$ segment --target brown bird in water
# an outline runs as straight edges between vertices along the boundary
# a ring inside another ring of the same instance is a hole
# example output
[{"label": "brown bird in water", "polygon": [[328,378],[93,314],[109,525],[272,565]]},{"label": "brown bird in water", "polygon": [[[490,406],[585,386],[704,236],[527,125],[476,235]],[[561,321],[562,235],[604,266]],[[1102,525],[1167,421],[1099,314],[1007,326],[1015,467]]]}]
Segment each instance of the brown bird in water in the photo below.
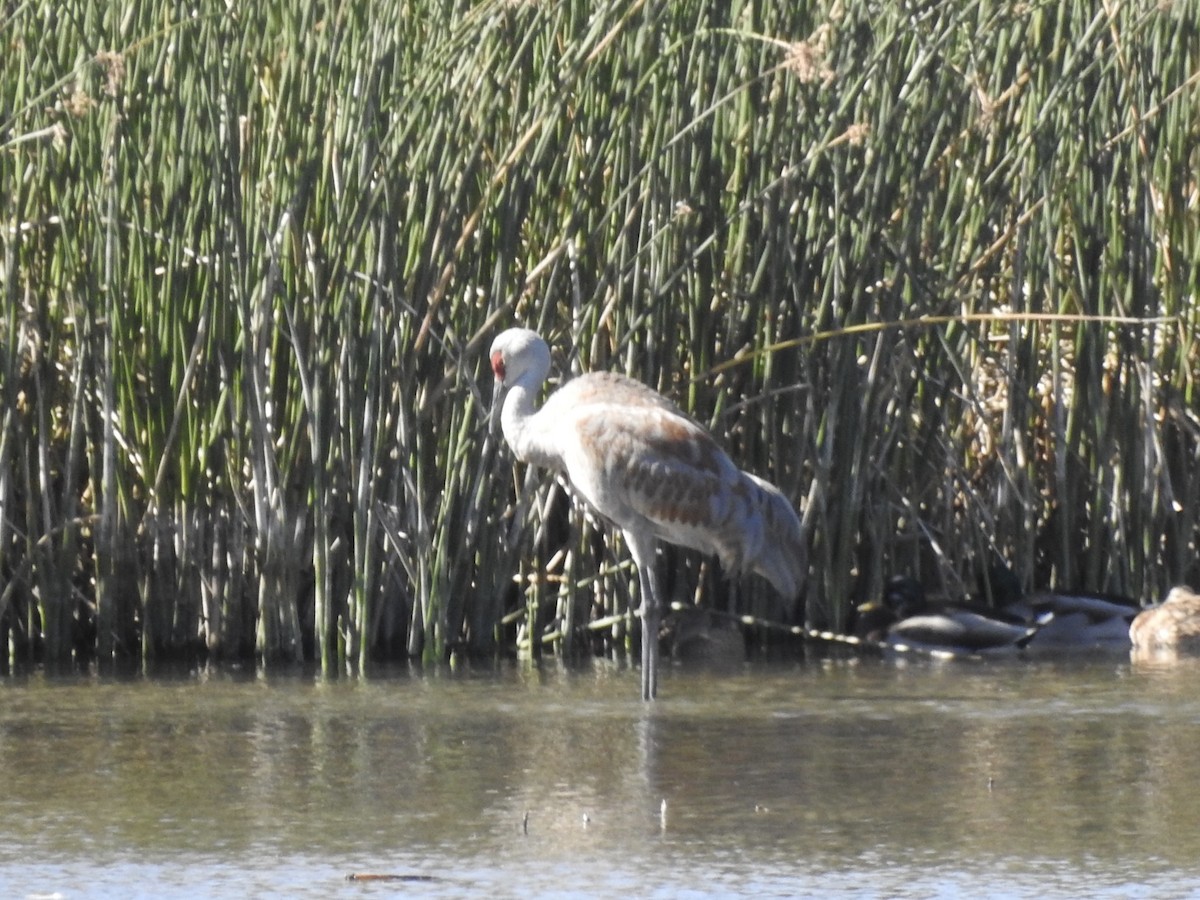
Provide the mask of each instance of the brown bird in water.
[{"label": "brown bird in water", "polygon": [[1172,588],[1162,603],[1144,610],[1136,616],[1130,627],[1130,638],[1135,650],[1170,649],[1185,651],[1200,651],[1200,596],[1184,585]]}]

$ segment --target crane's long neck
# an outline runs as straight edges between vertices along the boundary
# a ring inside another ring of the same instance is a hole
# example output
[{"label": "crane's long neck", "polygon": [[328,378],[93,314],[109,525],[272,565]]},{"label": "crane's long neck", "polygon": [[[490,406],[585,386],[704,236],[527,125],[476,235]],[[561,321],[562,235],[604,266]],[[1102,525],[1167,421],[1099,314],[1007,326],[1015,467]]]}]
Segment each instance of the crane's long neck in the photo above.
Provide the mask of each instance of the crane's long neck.
[{"label": "crane's long neck", "polygon": [[558,454],[556,453],[534,406],[535,400],[545,376],[541,373],[532,370],[526,372],[507,389],[502,408],[501,423],[504,436],[517,458],[522,461],[545,466],[557,466]]}]

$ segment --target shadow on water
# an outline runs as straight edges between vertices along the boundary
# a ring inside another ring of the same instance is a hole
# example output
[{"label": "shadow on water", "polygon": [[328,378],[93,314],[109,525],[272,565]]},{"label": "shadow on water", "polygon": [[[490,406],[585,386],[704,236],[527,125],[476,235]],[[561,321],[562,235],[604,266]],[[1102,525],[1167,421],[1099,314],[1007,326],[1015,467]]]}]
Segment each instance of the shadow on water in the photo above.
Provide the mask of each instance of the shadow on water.
[{"label": "shadow on water", "polygon": [[[148,893],[220,896],[405,893],[427,896],[494,893],[925,896],[964,892],[1006,896],[1124,895],[1137,887],[1184,894],[1200,886],[1200,806],[1192,798],[1200,771],[1200,663],[1106,658],[946,664],[857,659],[749,663],[733,671],[675,665],[666,677],[658,704],[637,701],[637,672],[601,661],[575,667],[507,665],[432,673],[395,668],[362,680],[322,681],[310,673],[176,672],[153,678],[23,676],[0,682],[0,814],[5,825],[0,874],[9,895],[128,896],[130,886]],[[400,878],[346,882],[349,874]]]}]

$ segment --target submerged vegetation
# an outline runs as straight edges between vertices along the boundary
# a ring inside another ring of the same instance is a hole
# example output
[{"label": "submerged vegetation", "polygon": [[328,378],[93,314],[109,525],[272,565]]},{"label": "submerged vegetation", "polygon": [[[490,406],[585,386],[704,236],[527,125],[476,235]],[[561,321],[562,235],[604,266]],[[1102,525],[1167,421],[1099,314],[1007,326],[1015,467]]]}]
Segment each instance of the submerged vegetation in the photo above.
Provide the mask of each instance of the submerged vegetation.
[{"label": "submerged vegetation", "polygon": [[[1149,601],[1175,582],[1200,583],[1200,347],[1200,9],[1194,1],[888,0],[372,3],[23,0],[0,9],[0,609],[6,661],[187,657],[315,659],[326,672],[406,655],[436,661],[458,646],[485,653],[520,645],[568,652],[589,634],[621,641],[632,576],[623,554],[543,476],[516,466],[487,429],[488,342],[514,321],[539,329],[558,350],[557,372],[620,369],[659,388],[711,428],[739,464],[773,481],[801,508],[811,550],[807,621],[837,629],[853,601],[901,570],[960,592],[995,554],[1009,558],[1029,583],[1126,591]],[[685,553],[671,566],[679,593],[717,584]],[[777,616],[765,589],[743,599],[746,610]]]}]

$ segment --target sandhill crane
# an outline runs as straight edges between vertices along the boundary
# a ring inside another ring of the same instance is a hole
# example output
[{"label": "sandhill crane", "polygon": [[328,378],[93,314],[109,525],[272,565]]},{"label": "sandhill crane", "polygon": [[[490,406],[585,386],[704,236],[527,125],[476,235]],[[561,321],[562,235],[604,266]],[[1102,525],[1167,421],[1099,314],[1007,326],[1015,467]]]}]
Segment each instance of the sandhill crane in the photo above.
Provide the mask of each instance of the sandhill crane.
[{"label": "sandhill crane", "polygon": [[762,574],[790,603],[798,596],[808,569],[800,524],[793,507],[773,485],[737,468],[707,431],[653,389],[616,373],[589,373],[568,381],[535,412],[535,399],[550,370],[551,356],[546,342],[533,331],[517,327],[501,333],[491,345],[490,359],[495,381],[492,415],[499,409],[504,437],[518,460],[561,473],[592,511],[621,530],[639,574],[642,627],[642,699],[653,699],[657,691],[658,641],[663,596],[656,558],[659,539],[717,556],[730,576],[748,572]]}]

